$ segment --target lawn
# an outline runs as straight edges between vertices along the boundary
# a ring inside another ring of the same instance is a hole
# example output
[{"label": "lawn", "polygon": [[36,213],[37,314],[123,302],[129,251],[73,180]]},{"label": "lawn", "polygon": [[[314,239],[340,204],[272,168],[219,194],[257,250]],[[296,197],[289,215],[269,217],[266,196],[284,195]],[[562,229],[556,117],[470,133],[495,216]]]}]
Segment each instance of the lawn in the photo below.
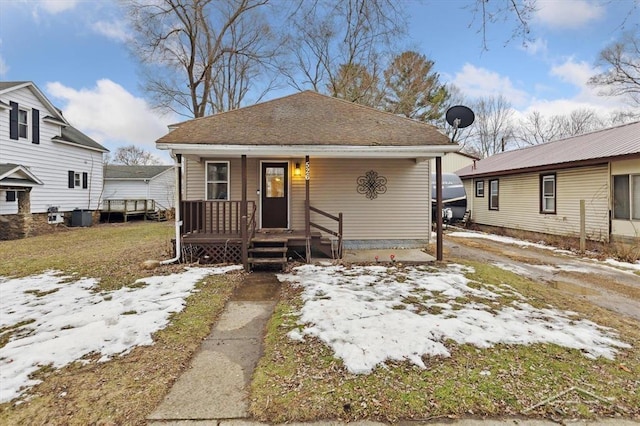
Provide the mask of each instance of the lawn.
[{"label": "lawn", "polygon": [[590,418],[605,416],[640,417],[640,335],[638,322],[620,317],[495,266],[459,261],[459,265],[440,265],[436,267],[314,267],[304,266],[280,277],[285,283],[283,297],[269,326],[264,357],[260,362],[252,383],[251,411],[258,419],[271,422],[306,421],[321,419],[375,419],[394,422],[403,419],[426,419],[477,416],[519,415],[557,418]]},{"label": "lawn", "polygon": [[[23,300],[2,307],[4,313],[0,322],[0,355],[0,367],[19,382],[35,384],[14,400],[0,404],[0,424],[146,424],[145,417],[157,406],[206,336],[240,279],[241,274],[213,275],[204,270],[186,271],[182,265],[161,266],[153,270],[142,269],[141,262],[150,259],[159,260],[170,257],[173,227],[164,223],[137,223],[102,225],[21,240],[0,242],[0,290],[4,302],[20,297],[19,288],[25,288]],[[80,360],[59,368],[55,365],[64,357],[59,352],[75,354]],[[39,368],[23,378],[20,364],[38,363]],[[24,352],[11,339],[19,338],[34,345],[32,350]],[[8,378],[1,383],[3,393],[11,390]],[[45,340],[52,327],[56,335],[54,340]],[[18,323],[3,324],[16,318],[23,318]],[[149,334],[148,327],[158,331]],[[87,329],[88,337],[80,338]]]}]

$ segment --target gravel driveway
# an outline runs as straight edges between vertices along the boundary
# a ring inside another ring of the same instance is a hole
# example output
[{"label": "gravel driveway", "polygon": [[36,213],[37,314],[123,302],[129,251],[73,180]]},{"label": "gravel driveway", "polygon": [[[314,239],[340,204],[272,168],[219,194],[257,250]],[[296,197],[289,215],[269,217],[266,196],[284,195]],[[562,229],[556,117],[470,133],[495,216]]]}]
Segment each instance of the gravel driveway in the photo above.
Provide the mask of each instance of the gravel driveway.
[{"label": "gravel driveway", "polygon": [[550,250],[504,243],[481,238],[461,238],[445,234],[444,245],[449,259],[459,258],[489,263],[539,282],[547,284],[557,290],[573,294],[594,304],[640,321],[640,275],[632,270],[607,264],[603,262],[573,254]]}]

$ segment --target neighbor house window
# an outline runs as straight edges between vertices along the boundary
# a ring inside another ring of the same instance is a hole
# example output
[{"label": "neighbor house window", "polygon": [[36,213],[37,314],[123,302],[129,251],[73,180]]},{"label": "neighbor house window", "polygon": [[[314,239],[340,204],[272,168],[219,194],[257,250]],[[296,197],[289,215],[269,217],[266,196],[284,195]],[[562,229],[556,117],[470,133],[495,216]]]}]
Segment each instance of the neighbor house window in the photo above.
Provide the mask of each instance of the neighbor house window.
[{"label": "neighbor house window", "polygon": [[484,197],[484,181],[482,180],[480,181],[476,181],[475,184],[475,189],[476,197]]},{"label": "neighbor house window", "polygon": [[613,178],[613,213],[614,219],[627,219],[640,220],[640,175],[615,175]]},{"label": "neighbor house window", "polygon": [[229,162],[206,162],[206,196],[208,200],[229,200]]},{"label": "neighbor house window", "polygon": [[16,195],[16,191],[6,191],[6,202],[15,202],[17,198]]},{"label": "neighbor house window", "polygon": [[489,202],[489,210],[498,210],[499,208],[499,182],[496,178],[496,180],[489,180],[490,191]]},{"label": "neighbor house window", "polygon": [[27,139],[29,135],[28,136],[29,123],[28,119],[29,115],[28,111],[23,109],[19,109],[18,114],[18,134],[19,138]]},{"label": "neighbor house window", "polygon": [[88,189],[88,172],[82,172],[82,173],[69,170],[68,173],[68,188],[77,188]]},{"label": "neighbor house window", "polygon": [[556,214],[556,174],[551,174],[549,175],[541,175],[540,186],[540,199],[541,205],[540,209],[541,213],[547,213]]}]

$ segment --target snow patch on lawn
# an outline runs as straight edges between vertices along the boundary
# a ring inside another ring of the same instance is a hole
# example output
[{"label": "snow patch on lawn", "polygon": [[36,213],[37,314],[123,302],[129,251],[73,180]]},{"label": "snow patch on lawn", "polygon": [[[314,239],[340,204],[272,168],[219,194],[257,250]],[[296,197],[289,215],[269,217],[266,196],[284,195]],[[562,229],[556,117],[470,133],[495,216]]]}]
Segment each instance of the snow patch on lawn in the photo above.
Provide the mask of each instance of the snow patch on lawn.
[{"label": "snow patch on lawn", "polygon": [[117,354],[125,354],[136,346],[153,344],[152,334],[168,325],[170,314],[183,310],[185,300],[194,290],[196,284],[208,275],[225,273],[242,267],[231,266],[219,268],[189,268],[185,272],[162,276],[149,277],[136,281],[135,285],[114,291],[97,293],[95,289],[97,282],[94,278],[75,278],[63,275],[60,271],[49,271],[42,274],[21,278],[10,278],[0,277],[0,329],[16,331],[6,345],[0,349],[0,403],[9,401],[17,397],[27,388],[40,382],[28,376],[43,366],[62,367],[91,353],[100,353],[102,362]]},{"label": "snow patch on lawn", "polygon": [[302,297],[304,304],[299,312],[298,326],[288,334],[293,341],[303,341],[306,335],[316,337],[332,348],[336,357],[342,359],[348,371],[357,374],[366,374],[387,361],[409,361],[422,368],[426,368],[421,356],[450,356],[444,342],[450,339],[460,344],[472,344],[480,348],[489,348],[498,343],[515,344],[553,343],[564,347],[579,349],[589,358],[604,357],[612,360],[618,348],[631,347],[618,339],[614,331],[578,317],[577,313],[548,308],[536,308],[527,303],[525,298],[510,287],[487,284],[470,286],[471,282],[465,275],[473,269],[459,265],[450,265],[443,269],[412,267],[401,269],[378,266],[362,266],[347,268],[340,266],[325,267],[306,265],[294,269],[292,273],[277,276],[282,281],[288,281],[303,288]]}]

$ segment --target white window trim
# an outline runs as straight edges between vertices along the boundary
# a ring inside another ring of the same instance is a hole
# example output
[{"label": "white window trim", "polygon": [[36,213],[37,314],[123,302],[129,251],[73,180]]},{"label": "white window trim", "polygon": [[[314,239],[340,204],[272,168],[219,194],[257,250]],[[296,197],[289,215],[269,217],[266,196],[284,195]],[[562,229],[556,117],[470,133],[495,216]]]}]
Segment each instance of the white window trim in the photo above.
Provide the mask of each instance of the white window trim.
[{"label": "white window trim", "polygon": [[74,189],[77,188],[82,188],[82,174],[79,172],[75,172],[74,170]]},{"label": "white window trim", "polygon": [[[541,213],[554,214],[556,213],[557,200],[556,175],[554,174],[541,175],[541,189],[540,193],[541,199]],[[553,183],[553,194],[549,196],[545,194],[545,182],[552,181]],[[544,202],[548,199],[554,199],[554,208],[551,210],[546,208],[546,203]]]},{"label": "white window trim", "polygon": [[[211,160],[205,162],[205,195],[205,199],[209,201],[226,201],[230,200],[231,184],[231,172],[230,161],[220,160]],[[208,181],[208,165],[214,163],[225,163],[227,166],[227,181],[218,181],[220,180],[212,181]],[[227,183],[227,193],[225,199],[209,199],[208,186],[209,183]]]},{"label": "white window trim", "polygon": [[[32,111],[30,108],[26,108],[18,105],[18,140],[31,140],[31,121]],[[20,120],[21,111],[26,113],[26,123],[22,123]],[[24,137],[20,135],[20,130],[22,126],[26,126],[26,136]]]},{"label": "white window trim", "polygon": [[[484,184],[484,180],[479,180],[475,181],[475,197],[482,198],[484,198],[485,191]],[[479,189],[481,190],[481,194],[479,194]]]}]

